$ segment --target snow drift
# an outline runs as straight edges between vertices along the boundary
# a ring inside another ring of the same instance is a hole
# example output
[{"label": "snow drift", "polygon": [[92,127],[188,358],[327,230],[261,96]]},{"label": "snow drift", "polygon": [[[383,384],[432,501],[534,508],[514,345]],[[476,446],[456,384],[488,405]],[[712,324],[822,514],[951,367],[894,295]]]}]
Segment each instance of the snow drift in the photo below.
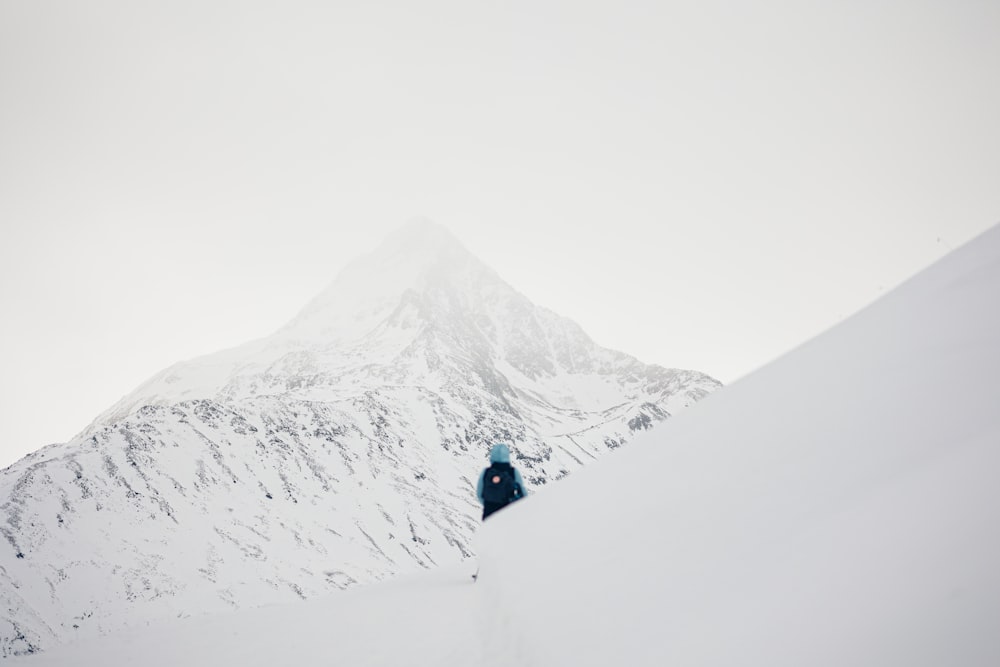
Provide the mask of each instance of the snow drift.
[{"label": "snow drift", "polygon": [[641,443],[570,479],[555,492],[500,517],[484,531],[482,575],[507,623],[505,636],[495,638],[495,650],[512,642],[539,664],[850,665],[1000,665],[1000,374],[1000,226],[924,272],[872,306],[651,434],[660,446]]}]

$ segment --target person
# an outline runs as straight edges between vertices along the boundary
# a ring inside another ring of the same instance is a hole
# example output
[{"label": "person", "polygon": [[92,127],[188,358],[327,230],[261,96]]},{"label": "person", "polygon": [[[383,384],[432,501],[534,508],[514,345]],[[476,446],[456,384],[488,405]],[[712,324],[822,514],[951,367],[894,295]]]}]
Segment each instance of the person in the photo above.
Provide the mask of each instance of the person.
[{"label": "person", "polygon": [[477,488],[477,495],[483,506],[483,520],[493,513],[505,507],[509,504],[526,496],[526,489],[519,471],[510,464],[510,451],[507,445],[498,442],[490,450],[490,465],[484,469],[480,476]]}]

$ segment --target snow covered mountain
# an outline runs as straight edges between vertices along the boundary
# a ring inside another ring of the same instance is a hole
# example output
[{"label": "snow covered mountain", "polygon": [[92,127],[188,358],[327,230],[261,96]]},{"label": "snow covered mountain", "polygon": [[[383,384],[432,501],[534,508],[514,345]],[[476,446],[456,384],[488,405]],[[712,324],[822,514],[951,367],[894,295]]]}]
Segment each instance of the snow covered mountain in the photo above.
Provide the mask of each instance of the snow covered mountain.
[{"label": "snow covered mountain", "polygon": [[473,585],[467,567],[445,568],[306,602],[163,623],[13,661],[26,667],[98,664],[114,667],[318,666],[334,664],[367,667],[647,666],[851,667],[994,667],[1000,663],[1000,308],[1000,227],[996,227],[840,325],[638,438],[630,446],[496,515],[484,524],[479,542],[480,579]]},{"label": "snow covered mountain", "polygon": [[167,368],[113,406],[71,442],[44,448],[0,472],[0,530],[7,547],[0,550],[0,655],[31,652],[53,644],[148,621],[305,598],[468,557],[479,520],[473,485],[491,442],[508,441],[529,485],[537,487],[559,479],[707,395],[720,384],[702,373],[661,368],[595,345],[576,324],[528,301],[467,251],[445,229],[428,222],[412,222],[371,254],[354,262],[289,324],[269,337]]}]

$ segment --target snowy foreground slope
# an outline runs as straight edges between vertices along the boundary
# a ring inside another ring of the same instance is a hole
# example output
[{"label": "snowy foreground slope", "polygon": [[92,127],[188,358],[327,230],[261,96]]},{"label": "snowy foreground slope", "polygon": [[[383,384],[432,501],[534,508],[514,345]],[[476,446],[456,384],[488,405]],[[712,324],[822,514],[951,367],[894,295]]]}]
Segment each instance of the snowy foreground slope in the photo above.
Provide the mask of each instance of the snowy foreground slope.
[{"label": "snowy foreground slope", "polygon": [[457,566],[302,603],[171,622],[11,661],[21,665],[237,665],[466,666],[748,665],[993,666],[1000,664],[1000,305],[1000,226],[962,248],[836,328],[637,439],[635,443],[492,518],[479,535],[482,570],[477,585]]},{"label": "snowy foreground slope", "polygon": [[493,442],[510,442],[529,485],[537,489],[606,454],[716,389],[720,383],[700,373],[659,367],[596,345],[576,324],[528,301],[439,226],[419,221],[398,231],[373,253],[354,262],[286,327],[263,339],[167,368],[109,409],[76,439],[40,450],[0,472],[0,656],[28,653],[132,625],[311,598],[411,571],[459,562],[470,556],[481,510],[474,497],[475,479]]}]

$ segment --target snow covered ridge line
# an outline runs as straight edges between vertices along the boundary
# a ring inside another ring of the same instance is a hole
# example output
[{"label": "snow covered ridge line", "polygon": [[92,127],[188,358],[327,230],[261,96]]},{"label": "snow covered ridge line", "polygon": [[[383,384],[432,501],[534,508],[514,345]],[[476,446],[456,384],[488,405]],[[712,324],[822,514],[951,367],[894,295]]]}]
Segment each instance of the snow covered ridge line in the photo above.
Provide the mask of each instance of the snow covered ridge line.
[{"label": "snow covered ridge line", "polygon": [[545,485],[598,458],[714,391],[720,384],[703,374],[643,364],[627,355],[598,347],[573,322],[532,304],[471,255],[443,229],[426,224],[407,227],[373,254],[355,263],[285,328],[259,341],[173,366],[151,379],[68,443],[50,446],[0,473],[0,655],[17,655],[133,625],[316,596],[469,557],[480,516],[472,486],[492,442],[509,442],[528,485]]}]

